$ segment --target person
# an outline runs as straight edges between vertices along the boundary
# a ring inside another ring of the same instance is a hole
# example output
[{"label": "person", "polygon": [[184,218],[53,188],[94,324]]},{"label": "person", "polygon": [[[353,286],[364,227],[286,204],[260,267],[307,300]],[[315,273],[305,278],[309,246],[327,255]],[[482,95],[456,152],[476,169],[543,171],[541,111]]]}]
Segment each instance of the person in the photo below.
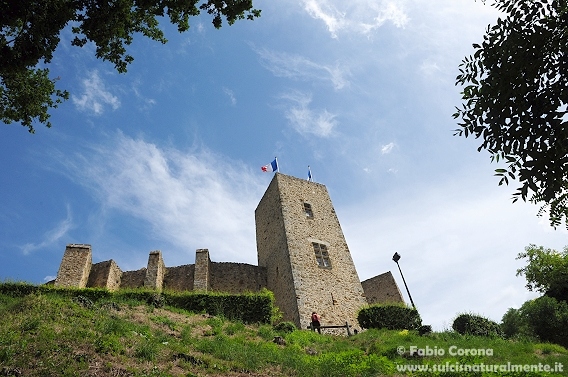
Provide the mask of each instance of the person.
[{"label": "person", "polygon": [[314,311],[311,316],[311,322],[312,330],[315,329],[321,334],[321,328],[320,330],[321,325],[320,320],[320,316]]}]

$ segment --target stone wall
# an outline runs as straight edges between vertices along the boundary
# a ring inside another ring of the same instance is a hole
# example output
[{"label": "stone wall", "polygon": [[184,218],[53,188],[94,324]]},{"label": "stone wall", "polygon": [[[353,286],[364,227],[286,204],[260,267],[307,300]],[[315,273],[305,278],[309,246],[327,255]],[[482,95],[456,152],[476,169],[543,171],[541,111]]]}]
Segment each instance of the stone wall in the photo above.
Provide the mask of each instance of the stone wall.
[{"label": "stone wall", "polygon": [[296,288],[289,255],[287,240],[285,234],[285,228],[283,210],[279,193],[278,180],[273,178],[257,207],[255,211],[256,235],[258,266],[266,268],[267,288],[274,293],[275,304],[280,310],[285,320],[294,322],[298,327],[300,324],[300,317],[297,300],[301,297],[296,295]]},{"label": "stone wall", "polygon": [[193,285],[195,290],[207,292],[209,288],[210,268],[211,261],[210,263],[209,253],[208,249],[199,249],[196,251],[195,264],[195,268],[194,281]]},{"label": "stone wall", "polygon": [[139,288],[144,286],[144,280],[145,282],[147,268],[143,268],[135,271],[127,271],[123,272],[121,280],[120,288]]},{"label": "stone wall", "polygon": [[91,246],[86,244],[68,244],[66,248],[54,285],[57,286],[70,287],[85,288],[87,284],[92,264],[92,255]]},{"label": "stone wall", "polygon": [[403,303],[404,300],[391,272],[387,272],[361,282],[368,302],[369,304],[380,303]]},{"label": "stone wall", "polygon": [[106,288],[109,290],[114,291],[120,288],[121,282],[122,272],[114,260],[109,260],[92,265],[87,284],[87,287],[93,287]]},{"label": "stone wall", "polygon": [[190,291],[194,290],[194,276],[195,266],[196,265],[192,264],[173,267],[167,267],[165,277],[164,275],[163,287],[165,290],[182,291]]},{"label": "stone wall", "polygon": [[[347,322],[357,327],[356,315],[358,310],[367,303],[386,302],[403,302],[402,296],[390,272],[378,276],[361,283],[326,187],[320,184],[276,173],[258,205],[255,212],[258,266],[239,263],[226,263],[211,262],[208,249],[197,249],[194,264],[166,268],[160,251],[150,251],[147,268],[122,272],[113,260],[92,265],[91,245],[75,244],[67,245],[54,285],[78,287],[135,288],[165,289],[177,291],[218,291],[234,293],[254,292],[266,287],[274,293],[275,303],[283,314],[283,319],[290,321],[303,328],[308,326],[312,311],[318,312],[322,318],[322,324],[341,325]],[[317,259],[314,244],[321,250],[325,247],[326,257]]]},{"label": "stone wall", "polygon": [[256,292],[267,286],[266,277],[266,268],[248,264],[238,263],[231,263],[227,262],[221,263],[211,262],[210,269],[209,289],[213,291],[232,293]]},{"label": "stone wall", "polygon": [[[268,285],[269,289],[274,289],[280,309],[284,312],[285,319],[293,321],[303,328],[308,326],[312,311],[318,312],[322,318],[322,324],[338,325],[347,322],[353,325],[357,324],[356,317],[358,310],[366,304],[363,290],[328,192],[324,185],[276,173],[270,185],[256,210],[257,238],[259,265],[267,267]],[[320,266],[316,258],[313,243],[325,245],[329,256],[330,266]],[[304,207],[305,202],[311,206],[313,216],[307,216]]]},{"label": "stone wall", "polygon": [[160,250],[157,250],[150,252],[149,257],[144,283],[144,287],[158,290],[162,289],[164,277],[166,269]]}]

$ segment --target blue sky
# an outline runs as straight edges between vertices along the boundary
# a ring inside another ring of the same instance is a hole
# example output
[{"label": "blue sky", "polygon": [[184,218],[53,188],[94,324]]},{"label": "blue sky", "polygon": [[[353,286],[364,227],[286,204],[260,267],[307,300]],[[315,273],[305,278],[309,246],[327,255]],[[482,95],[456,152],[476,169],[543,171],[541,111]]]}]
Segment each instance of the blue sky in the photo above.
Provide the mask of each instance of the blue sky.
[{"label": "blue sky", "polygon": [[254,210],[273,175],[259,170],[277,155],[282,173],[306,179],[309,164],[315,180],[326,185],[333,201],[361,280],[391,270],[408,301],[399,272],[391,258],[395,251],[402,255],[400,264],[423,321],[438,330],[449,328],[457,313],[474,312],[499,321],[506,310],[536,296],[525,289],[525,279],[514,274],[524,263],[514,259],[530,243],[558,249],[567,244],[568,231],[550,229],[546,218],[536,217],[537,207],[509,200],[515,187],[499,187],[487,154],[477,152],[478,141],[452,136],[454,107],[460,105],[460,88],[453,86],[460,62],[499,14],[490,6],[471,0],[406,0],[390,1],[282,0],[277,2],[257,0],[254,7],[262,9],[262,17],[214,30],[207,15],[192,19],[190,30],[182,35],[165,22],[162,26],[170,43],[165,45],[138,37],[128,51],[136,58],[126,74],[118,74],[110,63],[94,59],[94,46],[70,47],[71,33],[65,30],[49,70],[61,88],[71,91],[71,99],[52,112],[52,129],[38,125],[34,136],[18,125],[4,125],[0,142],[0,251],[0,278],[40,283],[55,277],[66,243],[92,244],[94,262],[114,259],[124,271],[146,266],[149,250],[161,250],[167,266],[193,263],[196,248],[209,248],[212,260],[256,264]]}]

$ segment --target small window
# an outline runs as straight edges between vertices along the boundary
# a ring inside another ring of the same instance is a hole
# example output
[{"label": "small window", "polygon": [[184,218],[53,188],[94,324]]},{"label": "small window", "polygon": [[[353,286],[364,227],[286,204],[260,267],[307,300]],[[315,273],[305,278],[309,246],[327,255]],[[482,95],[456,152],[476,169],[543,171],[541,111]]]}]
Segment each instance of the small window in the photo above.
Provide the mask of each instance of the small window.
[{"label": "small window", "polygon": [[313,218],[313,213],[312,209],[311,204],[307,203],[303,203],[304,207],[304,211],[306,216],[306,218]]},{"label": "small window", "polygon": [[319,267],[326,268],[331,268],[331,265],[328,251],[326,245],[317,243],[312,243],[313,245],[314,250],[316,259],[317,262]]}]

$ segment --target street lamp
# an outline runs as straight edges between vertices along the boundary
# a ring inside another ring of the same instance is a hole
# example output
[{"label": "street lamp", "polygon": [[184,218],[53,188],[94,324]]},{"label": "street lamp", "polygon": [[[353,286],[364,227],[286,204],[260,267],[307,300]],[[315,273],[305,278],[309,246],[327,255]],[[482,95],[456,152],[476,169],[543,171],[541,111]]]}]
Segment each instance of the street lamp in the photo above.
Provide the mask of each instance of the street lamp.
[{"label": "street lamp", "polygon": [[416,309],[415,305],[413,301],[408,287],[403,275],[402,271],[398,262],[399,261],[401,257],[399,253],[398,255],[398,252],[395,252],[395,253],[392,258],[392,259],[397,265],[400,272],[406,289],[412,305],[414,309]]}]

